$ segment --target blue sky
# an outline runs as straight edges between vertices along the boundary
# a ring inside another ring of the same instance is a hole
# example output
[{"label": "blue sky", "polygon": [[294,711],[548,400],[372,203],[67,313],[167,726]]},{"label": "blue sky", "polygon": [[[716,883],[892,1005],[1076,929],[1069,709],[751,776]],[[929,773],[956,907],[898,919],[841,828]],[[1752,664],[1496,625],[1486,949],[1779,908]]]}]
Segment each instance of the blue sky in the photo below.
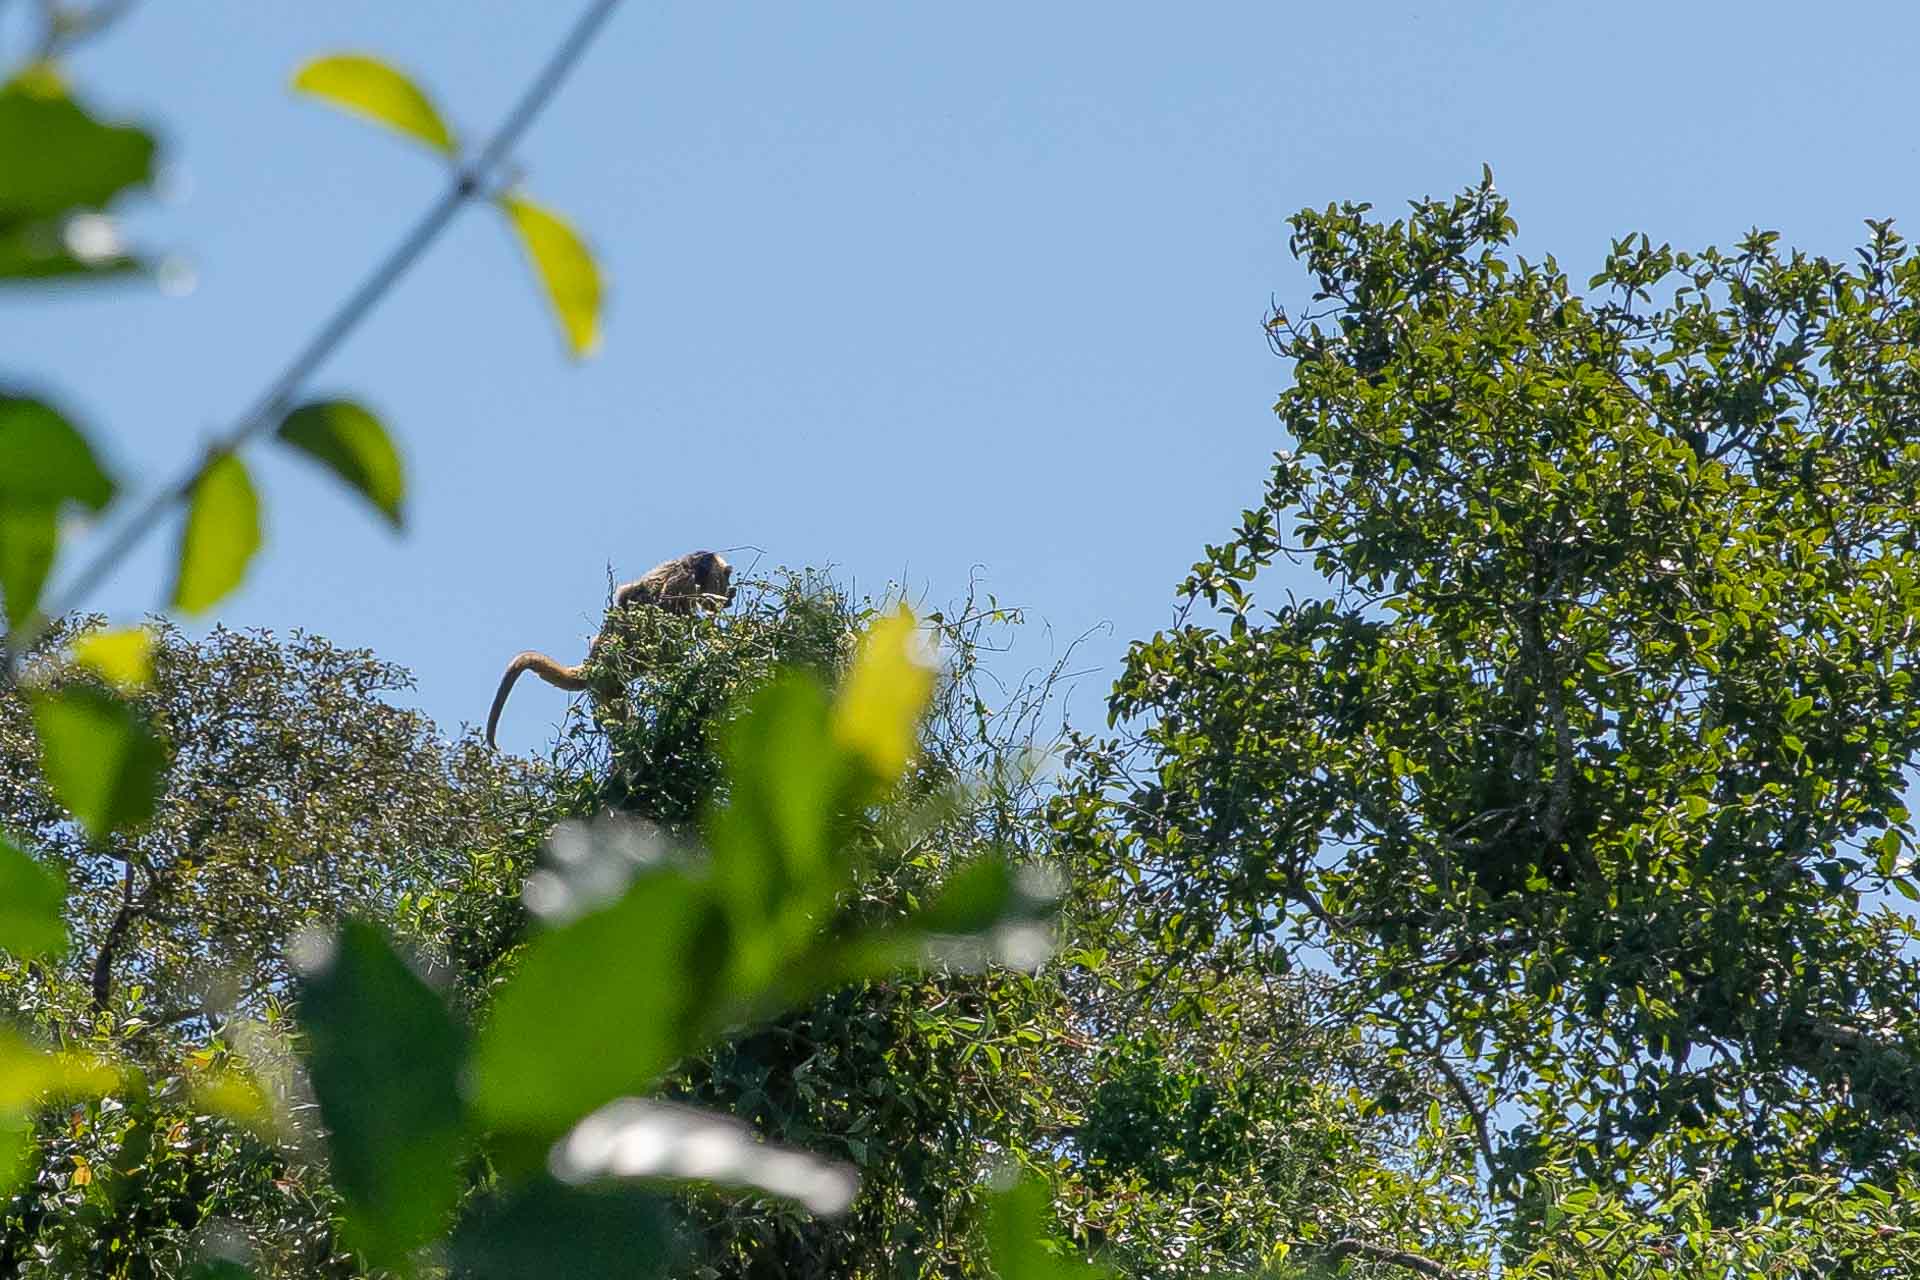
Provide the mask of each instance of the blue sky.
[{"label": "blue sky", "polygon": [[[901,579],[936,602],[956,596],[978,564],[989,589],[1041,619],[1007,665],[1043,662],[1062,639],[1099,625],[1075,717],[1090,724],[1123,641],[1165,624],[1184,570],[1259,497],[1267,456],[1284,444],[1269,409],[1286,376],[1260,332],[1269,301],[1300,302],[1308,285],[1286,251],[1285,217],[1302,206],[1370,199],[1384,211],[1468,185],[1490,163],[1521,224],[1522,250],[1587,275],[1614,236],[1637,230],[1684,247],[1730,242],[1757,224],[1812,252],[1849,253],[1864,217],[1911,217],[1920,199],[1910,60],[1920,41],[1920,5],[1498,3],[1303,5],[1212,5],[628,4],[519,151],[529,190],[588,233],[611,280],[603,352],[584,366],[569,363],[507,234],[483,209],[469,210],[313,387],[364,399],[401,436],[414,474],[410,532],[399,539],[299,461],[260,454],[269,547],[219,618],[365,645],[417,672],[419,704],[448,730],[481,718],[503,662],[523,646],[576,658],[599,617],[606,581],[695,546],[764,548],[764,564],[831,564],[863,590]],[[488,132],[573,17],[577,4],[150,2],[74,61],[72,76],[102,110],[164,125],[175,170],[168,197],[130,220],[141,241],[192,262],[198,287],[178,298],[142,286],[0,295],[0,367],[53,392],[95,432],[132,488],[156,484],[235,413],[436,193],[441,175],[425,154],[286,91],[294,67],[325,51],[372,51],[415,73],[468,137]],[[171,531],[116,577],[98,603],[133,616],[164,591]],[[525,686],[502,721],[503,747],[534,749],[562,715],[558,692]]]}]

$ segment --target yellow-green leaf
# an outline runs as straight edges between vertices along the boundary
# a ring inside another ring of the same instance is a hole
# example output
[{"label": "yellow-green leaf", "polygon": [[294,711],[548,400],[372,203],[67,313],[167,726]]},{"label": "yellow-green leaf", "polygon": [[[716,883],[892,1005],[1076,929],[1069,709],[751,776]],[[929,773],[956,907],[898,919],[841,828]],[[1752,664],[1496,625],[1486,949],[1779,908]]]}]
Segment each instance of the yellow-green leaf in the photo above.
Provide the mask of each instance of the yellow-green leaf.
[{"label": "yellow-green leaf", "polygon": [[891,781],[905,769],[917,742],[917,726],[933,688],[934,670],[923,658],[917,624],[911,612],[904,607],[875,623],[862,640],[860,650],[834,710],[834,737],[845,747],[861,757],[877,777]]},{"label": "yellow-green leaf", "polygon": [[191,612],[204,611],[237,587],[261,541],[258,500],[245,465],[233,454],[222,454],[210,461],[195,484],[180,547],[177,576],[172,601],[175,607]]},{"label": "yellow-green leaf", "polygon": [[91,631],[74,641],[71,647],[72,658],[76,664],[97,674],[122,691],[131,692],[144,688],[151,678],[153,637],[144,626],[123,629]]},{"label": "yellow-green leaf", "polygon": [[580,359],[592,354],[599,346],[599,317],[602,289],[599,267],[580,236],[559,216],[517,195],[503,195],[499,201],[522,242],[562,327],[572,354]]},{"label": "yellow-green leaf", "polygon": [[296,90],[309,93],[343,110],[361,116],[419,140],[451,156],[458,148],[453,134],[425,93],[409,78],[381,60],[366,55],[340,54],[319,57],[298,70],[291,83]]},{"label": "yellow-green leaf", "polygon": [[361,406],[345,400],[311,402],[292,411],[278,428],[278,438],[320,462],[374,504],[396,528],[402,527],[405,480],[403,464],[382,422]]},{"label": "yellow-green leaf", "polygon": [[94,688],[75,684],[56,693],[32,694],[35,723],[41,747],[43,773],[58,799],[97,840],[114,831],[140,826],[151,818],[165,764],[165,751],[136,710],[118,698]]}]

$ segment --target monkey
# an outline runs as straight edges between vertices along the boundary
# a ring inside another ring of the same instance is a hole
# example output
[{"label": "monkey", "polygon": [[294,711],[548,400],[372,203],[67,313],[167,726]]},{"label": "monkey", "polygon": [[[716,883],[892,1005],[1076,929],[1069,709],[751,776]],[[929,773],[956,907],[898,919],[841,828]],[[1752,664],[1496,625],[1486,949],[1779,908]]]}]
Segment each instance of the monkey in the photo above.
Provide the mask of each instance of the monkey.
[{"label": "monkey", "polygon": [[496,748],[496,726],[511,690],[522,672],[531,670],[550,685],[576,693],[591,687],[586,675],[614,617],[632,604],[646,604],[677,614],[690,614],[696,606],[722,609],[733,602],[732,567],[720,554],[703,549],[660,563],[636,580],[615,588],[612,613],[590,645],[588,656],[580,665],[567,666],[538,651],[523,651],[510,661],[500,681],[486,723],[486,742]]}]

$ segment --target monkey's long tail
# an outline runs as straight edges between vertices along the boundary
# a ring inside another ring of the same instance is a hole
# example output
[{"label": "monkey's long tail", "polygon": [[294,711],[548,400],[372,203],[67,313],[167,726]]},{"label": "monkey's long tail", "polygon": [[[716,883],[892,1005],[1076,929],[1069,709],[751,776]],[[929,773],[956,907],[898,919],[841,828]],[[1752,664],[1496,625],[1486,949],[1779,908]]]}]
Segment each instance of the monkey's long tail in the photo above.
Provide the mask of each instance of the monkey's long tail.
[{"label": "monkey's long tail", "polygon": [[565,666],[544,654],[534,651],[523,651],[508,664],[496,691],[486,724],[486,739],[489,746],[494,748],[497,723],[514,684],[523,672],[531,670],[552,686],[571,691],[580,691],[589,687],[583,673],[585,666]]}]

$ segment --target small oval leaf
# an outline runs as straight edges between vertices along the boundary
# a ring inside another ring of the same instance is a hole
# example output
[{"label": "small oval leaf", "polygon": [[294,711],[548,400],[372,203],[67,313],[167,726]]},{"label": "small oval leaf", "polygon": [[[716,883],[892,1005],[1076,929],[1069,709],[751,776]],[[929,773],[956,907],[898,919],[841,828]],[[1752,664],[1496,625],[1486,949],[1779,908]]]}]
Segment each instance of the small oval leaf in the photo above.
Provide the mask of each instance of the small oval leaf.
[{"label": "small oval leaf", "polygon": [[65,878],[0,835],[0,949],[22,959],[56,956],[67,950],[67,933],[63,913],[66,891]]},{"label": "small oval leaf", "polygon": [[152,816],[166,762],[165,751],[140,715],[125,702],[99,689],[75,685],[52,694],[32,694],[34,717],[41,748],[42,770],[55,796],[97,840],[115,831],[141,826]]},{"label": "small oval leaf", "polygon": [[356,114],[421,141],[450,156],[458,149],[454,136],[430,100],[407,76],[380,60],[367,55],[339,54],[317,58],[296,72],[291,85],[347,112]]},{"label": "small oval leaf", "polygon": [[403,464],[384,426],[372,413],[351,401],[315,401],[291,411],[278,430],[278,439],[316,459],[375,505],[396,529],[402,527],[405,480]]},{"label": "small oval leaf", "polygon": [[204,611],[237,587],[261,542],[258,499],[244,463],[231,453],[218,455],[208,463],[195,484],[181,541],[176,582],[172,597],[173,606],[189,612]]},{"label": "small oval leaf", "polygon": [[151,678],[153,636],[144,626],[116,630],[97,630],[86,633],[72,643],[71,652],[74,663],[100,676],[122,692],[133,692],[145,687]]},{"label": "small oval leaf", "polygon": [[561,217],[517,195],[502,195],[499,202],[519,236],[562,327],[571,352],[577,358],[586,358],[599,347],[599,315],[602,293],[600,270],[583,240]]}]

